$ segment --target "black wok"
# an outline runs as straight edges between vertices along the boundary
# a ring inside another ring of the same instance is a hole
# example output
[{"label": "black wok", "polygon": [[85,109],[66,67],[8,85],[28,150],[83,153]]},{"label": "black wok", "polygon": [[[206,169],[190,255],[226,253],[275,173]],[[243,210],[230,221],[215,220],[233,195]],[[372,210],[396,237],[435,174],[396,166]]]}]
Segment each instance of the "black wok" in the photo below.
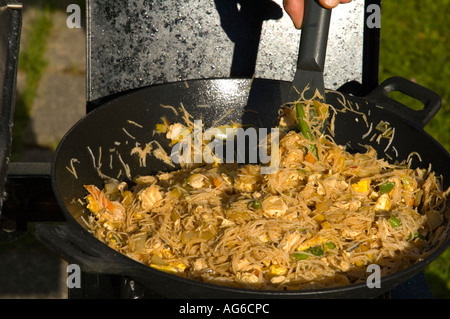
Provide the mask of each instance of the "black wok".
[{"label": "black wok", "polygon": [[[378,296],[413,277],[442,253],[449,246],[450,240],[447,232],[441,245],[425,259],[399,272],[382,278],[380,288],[370,288],[364,283],[329,289],[301,291],[263,291],[219,286],[185,279],[150,268],[120,254],[98,240],[88,232],[82,220],[89,212],[78,200],[87,195],[82,185],[93,184],[102,187],[104,181],[98,172],[98,167],[104,175],[127,180],[124,164],[128,165],[131,176],[150,174],[175,169],[157,158],[148,157],[145,168],[141,165],[137,156],[129,153],[136,143],[143,145],[155,139],[170,153],[170,146],[164,135],[154,134],[155,125],[165,116],[169,121],[180,121],[180,117],[160,105],[183,106],[196,119],[202,119],[206,128],[222,117],[221,124],[233,121],[269,128],[276,123],[277,111],[290,88],[291,83],[272,80],[255,79],[254,87],[259,91],[253,105],[246,105],[251,79],[206,79],[155,85],[130,92],[104,104],[88,114],[68,131],[57,148],[52,167],[52,182],[56,198],[67,221],[66,225],[36,225],[36,236],[69,262],[78,264],[84,271],[99,274],[112,274],[130,277],[162,296],[173,298],[367,298]],[[412,151],[420,154],[421,160],[416,156],[411,156],[411,166],[428,168],[429,163],[434,171],[444,177],[445,188],[449,186],[450,174],[450,155],[442,146],[424,131],[423,127],[430,120],[440,107],[440,97],[433,92],[403,78],[391,78],[382,84],[370,94],[363,98],[332,91],[326,93],[326,100],[337,109],[342,109],[341,102],[345,100],[356,112],[336,112],[335,140],[338,144],[347,145],[352,152],[365,151],[363,144],[370,145],[376,149],[380,157],[396,160],[406,160]],[[387,139],[369,141],[372,134],[363,139],[369,128],[361,114],[365,114],[367,121],[375,126],[382,119],[396,129],[391,145]],[[386,93],[397,90],[422,101],[425,106],[421,111],[415,111],[388,98]]]}]

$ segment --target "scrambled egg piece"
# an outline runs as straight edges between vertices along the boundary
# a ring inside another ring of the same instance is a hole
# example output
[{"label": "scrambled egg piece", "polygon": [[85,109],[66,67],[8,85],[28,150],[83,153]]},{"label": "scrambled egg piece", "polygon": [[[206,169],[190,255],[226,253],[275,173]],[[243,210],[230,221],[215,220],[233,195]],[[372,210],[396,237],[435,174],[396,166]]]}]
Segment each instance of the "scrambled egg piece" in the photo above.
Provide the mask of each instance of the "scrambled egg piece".
[{"label": "scrambled egg piece", "polygon": [[362,193],[367,193],[369,190],[370,185],[371,181],[367,179],[363,179],[365,180],[360,180],[360,181],[354,184],[352,184],[352,188],[355,192]]},{"label": "scrambled egg piece", "polygon": [[272,264],[269,268],[269,274],[272,275],[278,276],[286,274],[287,270],[286,267],[283,266],[278,264]]},{"label": "scrambled egg piece", "polygon": [[377,200],[375,207],[375,211],[389,211],[391,207],[391,202],[390,198],[388,194],[382,194]]}]

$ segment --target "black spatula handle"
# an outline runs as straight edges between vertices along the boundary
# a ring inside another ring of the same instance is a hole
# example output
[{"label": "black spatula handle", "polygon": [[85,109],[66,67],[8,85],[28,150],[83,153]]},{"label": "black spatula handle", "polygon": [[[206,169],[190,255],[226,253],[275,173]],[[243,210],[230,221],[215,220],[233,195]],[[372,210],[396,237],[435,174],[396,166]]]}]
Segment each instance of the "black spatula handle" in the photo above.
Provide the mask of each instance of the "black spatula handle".
[{"label": "black spatula handle", "polygon": [[328,36],[331,14],[331,9],[326,9],[319,4],[317,0],[305,0],[304,9],[304,16],[301,34],[299,54],[297,65],[297,69],[312,71],[322,71],[323,73],[324,68]]}]

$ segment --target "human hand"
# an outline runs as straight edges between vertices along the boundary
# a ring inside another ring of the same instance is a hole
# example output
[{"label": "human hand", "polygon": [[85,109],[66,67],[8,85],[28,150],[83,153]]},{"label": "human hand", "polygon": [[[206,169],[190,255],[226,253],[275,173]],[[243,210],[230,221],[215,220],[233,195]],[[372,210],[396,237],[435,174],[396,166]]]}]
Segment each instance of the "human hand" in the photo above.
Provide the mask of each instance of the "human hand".
[{"label": "human hand", "polygon": [[[288,14],[293,22],[295,27],[300,30],[303,21],[304,5],[304,0],[283,0],[283,5],[285,10]],[[328,9],[332,9],[341,3],[348,3],[352,0],[319,0],[319,3],[324,7]]]}]

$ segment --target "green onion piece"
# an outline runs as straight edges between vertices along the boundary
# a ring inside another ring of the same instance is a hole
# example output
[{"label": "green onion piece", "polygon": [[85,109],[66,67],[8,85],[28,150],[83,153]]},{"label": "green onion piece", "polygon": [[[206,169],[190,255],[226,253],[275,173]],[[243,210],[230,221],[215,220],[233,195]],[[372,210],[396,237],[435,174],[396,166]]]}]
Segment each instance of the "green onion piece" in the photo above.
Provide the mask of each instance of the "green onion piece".
[{"label": "green onion piece", "polygon": [[394,188],[395,184],[394,182],[385,182],[379,186],[380,193],[383,194],[388,193]]},{"label": "green onion piece", "polygon": [[298,128],[301,133],[307,138],[310,140],[312,140],[312,134],[310,130],[310,128],[306,121],[304,120],[306,116],[305,115],[304,111],[303,106],[301,103],[297,103],[296,106],[296,111],[298,123]]},{"label": "green onion piece", "polygon": [[255,200],[250,201],[248,205],[249,208],[253,209],[257,209],[261,208],[262,204],[261,201],[255,199]]},{"label": "green onion piece", "polygon": [[423,240],[426,240],[426,237],[418,233],[417,233],[415,237],[416,238]]},{"label": "green onion piece", "polygon": [[[309,126],[308,123],[304,120],[306,116],[305,115],[304,111],[303,106],[300,102],[295,105],[296,109],[296,112],[298,124],[298,129],[302,134],[304,137],[312,141],[313,137]],[[317,148],[314,144],[310,144],[312,145],[309,145],[310,152],[318,159],[318,153]]]},{"label": "green onion piece", "polygon": [[417,231],[413,233],[415,234],[412,237],[412,234],[409,234],[408,239],[413,241],[417,239],[425,240],[426,238],[426,237],[422,235],[418,232]]},{"label": "green onion piece", "polygon": [[334,249],[336,247],[334,243],[330,242],[329,242],[325,244],[326,248],[329,249]]},{"label": "green onion piece", "polygon": [[302,260],[306,260],[308,258],[308,254],[302,253],[293,253],[293,257],[294,257],[296,261]]},{"label": "green onion piece", "polygon": [[397,227],[401,226],[401,222],[393,215],[391,215],[388,221],[389,221],[390,225],[395,228],[396,227]]},{"label": "green onion piece", "polygon": [[315,256],[322,256],[324,253],[324,249],[322,245],[318,245],[311,247],[305,250],[305,251],[310,253]]}]

